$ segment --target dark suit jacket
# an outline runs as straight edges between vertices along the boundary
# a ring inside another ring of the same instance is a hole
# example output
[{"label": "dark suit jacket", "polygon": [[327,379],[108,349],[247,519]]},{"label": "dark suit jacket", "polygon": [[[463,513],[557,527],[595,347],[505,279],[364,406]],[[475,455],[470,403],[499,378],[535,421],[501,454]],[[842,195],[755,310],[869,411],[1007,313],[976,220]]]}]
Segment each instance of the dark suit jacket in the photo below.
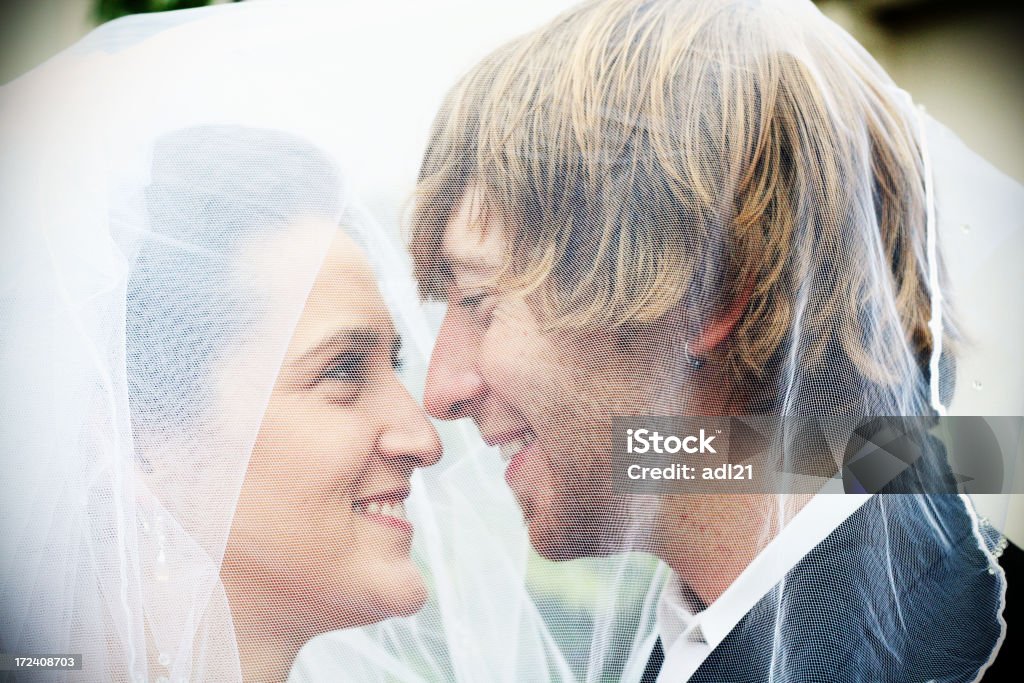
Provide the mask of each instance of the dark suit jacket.
[{"label": "dark suit jacket", "polygon": [[[850,682],[923,683],[932,679],[943,681],[971,681],[988,658],[1000,634],[995,615],[1000,611],[996,575],[990,574],[984,554],[975,548],[970,519],[959,496],[948,494],[919,495],[876,495],[842,524],[788,573],[785,580],[757,603],[707,659],[690,680],[695,683],[808,682]],[[893,579],[894,591],[886,579],[888,547],[901,547],[913,549]],[[645,672],[643,681],[655,681],[663,657],[660,640]],[[771,656],[778,614],[783,614],[781,638],[788,645],[783,656]],[[924,500],[929,514],[924,514],[919,504]]]}]

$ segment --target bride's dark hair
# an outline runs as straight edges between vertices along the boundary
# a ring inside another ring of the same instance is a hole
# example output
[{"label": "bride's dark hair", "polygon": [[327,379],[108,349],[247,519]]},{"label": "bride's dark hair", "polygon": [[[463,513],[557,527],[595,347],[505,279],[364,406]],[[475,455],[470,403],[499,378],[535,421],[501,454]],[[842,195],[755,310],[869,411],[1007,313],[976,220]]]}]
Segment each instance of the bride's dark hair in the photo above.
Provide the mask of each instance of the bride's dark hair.
[{"label": "bride's dark hair", "polygon": [[341,200],[337,172],[332,161],[311,144],[279,131],[225,125],[184,128],[160,138],[154,146],[150,182],[145,191],[144,207],[149,231],[131,262],[126,305],[126,357],[133,422],[150,430],[178,428],[199,418],[213,389],[207,378],[215,354],[231,347],[226,338],[238,335],[260,315],[260,300],[238,298],[236,288],[224,286],[238,275],[238,247],[271,237],[299,216],[337,217]]}]

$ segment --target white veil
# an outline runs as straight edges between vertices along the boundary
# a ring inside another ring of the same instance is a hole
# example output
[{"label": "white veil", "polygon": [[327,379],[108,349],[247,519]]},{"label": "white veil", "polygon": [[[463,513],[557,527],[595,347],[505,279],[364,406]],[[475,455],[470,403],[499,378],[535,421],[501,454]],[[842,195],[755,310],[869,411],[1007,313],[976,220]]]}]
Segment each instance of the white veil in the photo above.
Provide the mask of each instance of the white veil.
[{"label": "white veil", "polygon": [[[436,418],[475,420],[484,434],[508,449],[510,480],[523,506],[534,547],[559,565],[535,564],[530,581],[563,575],[580,612],[550,612],[548,624],[577,680],[655,680],[661,655],[647,657],[671,632],[659,681],[978,680],[1004,639],[1005,577],[997,562],[1021,450],[1024,403],[1017,300],[1024,291],[1014,255],[1020,253],[1023,192],[915,106],[856,41],[804,0],[595,0],[583,3],[491,53],[454,86],[439,113],[423,160],[411,246],[423,294],[448,302],[427,386],[428,406]],[[640,428],[676,434],[732,434],[727,461],[627,451]],[[735,485],[683,481],[682,464],[729,472],[747,462],[765,478]],[[998,447],[986,451],[945,438],[979,416],[1013,416],[986,422]],[[627,466],[655,466],[676,480],[640,483],[627,479]],[[896,445],[905,438],[918,445],[911,458]],[[674,628],[660,616],[683,605]],[[985,460],[999,475],[968,470]]]},{"label": "white veil", "polygon": [[[174,450],[140,449],[132,399],[138,377],[161,378],[161,362],[177,356],[152,344],[130,350],[129,285],[143,253],[181,254],[183,272],[210,276],[201,260],[226,249],[205,233],[187,243],[152,226],[154,168],[173,178],[175,155],[154,154],[177,133],[179,149],[206,150],[209,185],[235,198],[253,192],[252,223],[267,226],[259,202],[290,204],[344,226],[367,251],[406,348],[406,381],[417,397],[424,380],[438,309],[419,310],[406,259],[381,224],[401,210],[367,181],[360,163],[382,163],[351,152],[403,122],[399,112],[374,113],[375,98],[360,87],[409,88],[410,96],[441,97],[418,87],[415,68],[451,68],[451,80],[471,62],[431,62],[427,34],[418,65],[390,64],[377,84],[373,60],[398,50],[387,43],[391,6],[383,6],[371,28],[354,22],[341,4],[270,0],[118,20],[2,90],[0,190],[4,247],[0,272],[3,465],[10,486],[2,504],[2,651],[30,654],[82,653],[83,671],[37,673],[55,680],[239,680],[242,676],[235,630],[218,571],[246,464],[296,319],[330,244],[330,230],[313,230],[287,253],[256,254],[248,263],[254,276],[235,285],[188,289],[203,278],[172,282],[196,302],[195,317],[231,327],[218,310],[257,306],[263,327],[246,348],[241,387],[214,443],[176,425]],[[416,473],[406,512],[416,527],[412,551],[431,595],[418,615],[322,634],[298,653],[293,680],[511,681],[639,680],[656,637],[655,604],[669,574],[665,565],[639,551],[552,564],[533,553],[497,456],[466,421],[437,425],[447,450],[440,464]],[[984,292],[994,286],[1021,293],[1008,246],[1020,244],[1021,191],[929,121],[920,147],[928,150],[935,221],[914,234],[914,256],[929,273],[925,235],[937,235],[949,269],[948,299],[960,308],[965,342],[957,357],[957,382],[949,413],[1020,415],[1024,408],[1021,358],[999,324]],[[994,560],[1001,538],[976,524],[976,536],[950,544],[978,573],[976,603],[995,605],[983,618],[954,619],[945,600],[932,621],[1001,638],[1000,604],[1005,584]],[[922,119],[850,39],[803,4],[791,4],[805,33],[780,35],[799,58],[815,64],[801,42],[820,29],[899,104],[900,131]],[[800,680],[805,670],[786,666],[812,631],[799,629],[799,611],[779,589],[777,609],[756,627],[778,680]],[[935,550],[941,525],[923,524],[925,543],[897,545],[863,592],[831,605],[863,607],[864,596],[906,595],[901,573],[920,549]],[[893,342],[905,392],[864,410],[867,415],[924,412],[935,404],[916,390],[917,361],[902,342]],[[170,376],[162,392],[189,400],[152,403],[153,420],[170,413],[182,421],[196,405],[187,378]],[[899,606],[911,614],[928,600],[883,603],[857,634],[894,635]],[[622,125],[621,132],[658,133],[658,121],[598,107],[597,125]],[[619,511],[619,525],[641,542],[654,510],[646,499]],[[543,161],[548,148],[516,148],[514,135],[494,147],[505,163]],[[911,507],[924,515],[935,509],[923,495],[896,513],[880,505],[872,532],[904,520]],[[473,97],[492,84],[478,81],[465,91],[468,110],[445,109],[438,127],[474,120]],[[971,372],[975,360],[1001,354],[1005,374],[981,379]],[[789,514],[783,497],[759,511],[766,529]],[[614,149],[582,149],[577,157],[602,170]],[[1008,496],[988,499],[992,528],[1002,528]],[[991,403],[957,403],[977,379]],[[563,423],[565,443],[588,450],[587,435]],[[884,307],[878,330],[890,333],[900,326]],[[694,300],[714,300],[720,293],[712,278]],[[497,68],[496,88],[509,87],[515,77]],[[165,211],[196,205],[172,195]],[[872,349],[880,352],[893,337],[880,334]],[[944,379],[941,366],[930,378],[937,391]],[[815,265],[814,250],[803,250],[804,265]],[[684,225],[695,240],[705,224]],[[235,153],[240,174],[225,174]],[[362,55],[355,45],[369,43],[377,50]],[[543,103],[543,113],[560,110],[556,101]],[[521,113],[511,111],[487,111],[498,118]],[[794,356],[814,346],[790,345]],[[863,200],[863,184],[850,193]]]},{"label": "white veil", "polygon": [[[11,492],[3,501],[2,650],[18,654],[75,653],[81,670],[34,672],[47,680],[239,680],[244,676],[237,624],[220,573],[248,462],[297,320],[339,225],[366,253],[405,346],[406,382],[417,395],[431,342],[401,245],[385,227],[372,179],[385,161],[351,153],[376,137],[386,142],[399,111],[373,112],[374,98],[360,86],[416,91],[416,68],[440,68],[436,60],[380,70],[398,80],[377,82],[359,58],[391,54],[386,7],[367,24],[333,2],[257,2],[121,19],[104,27],[2,90],[3,183],[2,368],[3,464]],[[326,635],[300,655],[293,676],[328,680],[480,680],[493,667],[507,667],[506,680],[540,662],[539,622],[522,586],[524,536],[511,497],[471,448],[455,449],[428,481],[415,474],[407,512],[416,527],[412,552],[428,587],[429,603],[419,616]],[[292,611],[324,632],[337,627],[326,607],[322,613],[296,598]],[[295,218],[315,219],[285,241],[277,238]],[[375,604],[372,594],[342,595],[341,605]],[[339,549],[329,546],[296,550],[298,558]],[[447,471],[459,471],[458,487],[441,485]],[[509,633],[522,632],[523,646],[509,647]],[[313,596],[330,589],[309,576]],[[327,423],[303,425],[307,432],[329,431]],[[488,599],[478,598],[499,584],[507,586]],[[266,676],[279,676],[266,654]],[[267,613],[267,639],[276,637]],[[384,606],[378,619],[397,616]]]}]

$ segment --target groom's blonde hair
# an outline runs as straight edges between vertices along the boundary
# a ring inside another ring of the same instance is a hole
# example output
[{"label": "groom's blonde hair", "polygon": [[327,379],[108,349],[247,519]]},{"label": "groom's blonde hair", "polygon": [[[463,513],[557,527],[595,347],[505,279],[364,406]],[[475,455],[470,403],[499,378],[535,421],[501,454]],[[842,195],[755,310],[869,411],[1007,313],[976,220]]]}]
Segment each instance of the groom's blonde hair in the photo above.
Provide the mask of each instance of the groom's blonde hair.
[{"label": "groom's blonde hair", "polygon": [[[812,277],[820,304],[802,312],[804,329],[830,329],[832,338],[808,346],[807,364],[828,347],[840,347],[865,377],[881,383],[903,376],[898,350],[888,359],[866,350],[861,312],[892,298],[907,342],[920,359],[931,351],[930,312],[923,253],[925,217],[923,173],[912,108],[874,61],[844,32],[815,35],[807,24],[791,21],[791,12],[818,12],[813,6],[786,10],[747,0],[599,0],[576,7],[540,29],[502,47],[472,69],[448,95],[434,126],[422,164],[412,222],[411,247],[422,294],[443,298],[452,277],[442,249],[446,226],[463,195],[477,193],[482,216],[497,218],[504,231],[507,264],[499,279],[502,286],[529,290],[542,318],[550,327],[637,326],[657,320],[678,306],[708,318],[729,307],[735,294],[750,293],[727,346],[726,358],[738,381],[763,374],[793,327],[795,293]],[[877,230],[876,253],[848,253],[849,230]],[[806,272],[811,258],[790,259],[810,249],[830,256],[835,272]]]}]

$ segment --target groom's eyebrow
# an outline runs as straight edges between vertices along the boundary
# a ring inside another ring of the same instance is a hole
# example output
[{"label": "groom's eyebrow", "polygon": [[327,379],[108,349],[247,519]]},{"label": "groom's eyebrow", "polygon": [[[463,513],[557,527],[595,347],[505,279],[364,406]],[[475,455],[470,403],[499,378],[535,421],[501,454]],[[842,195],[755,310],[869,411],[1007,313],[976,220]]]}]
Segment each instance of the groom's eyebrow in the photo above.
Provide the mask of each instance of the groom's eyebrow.
[{"label": "groom's eyebrow", "polygon": [[475,275],[489,276],[495,273],[498,269],[499,265],[491,260],[481,257],[454,254],[446,253],[443,257],[445,262],[442,266],[448,275],[457,275],[460,271]]},{"label": "groom's eyebrow", "polygon": [[459,286],[458,280],[461,275],[475,275],[486,277],[494,271],[483,259],[456,255],[446,252],[439,258],[434,271],[434,279],[433,297],[442,301],[447,299],[449,287]]},{"label": "groom's eyebrow", "polygon": [[482,259],[478,257],[468,256],[458,254],[444,253],[443,258],[449,268],[457,268],[465,270],[483,270],[487,268],[487,263]]}]

